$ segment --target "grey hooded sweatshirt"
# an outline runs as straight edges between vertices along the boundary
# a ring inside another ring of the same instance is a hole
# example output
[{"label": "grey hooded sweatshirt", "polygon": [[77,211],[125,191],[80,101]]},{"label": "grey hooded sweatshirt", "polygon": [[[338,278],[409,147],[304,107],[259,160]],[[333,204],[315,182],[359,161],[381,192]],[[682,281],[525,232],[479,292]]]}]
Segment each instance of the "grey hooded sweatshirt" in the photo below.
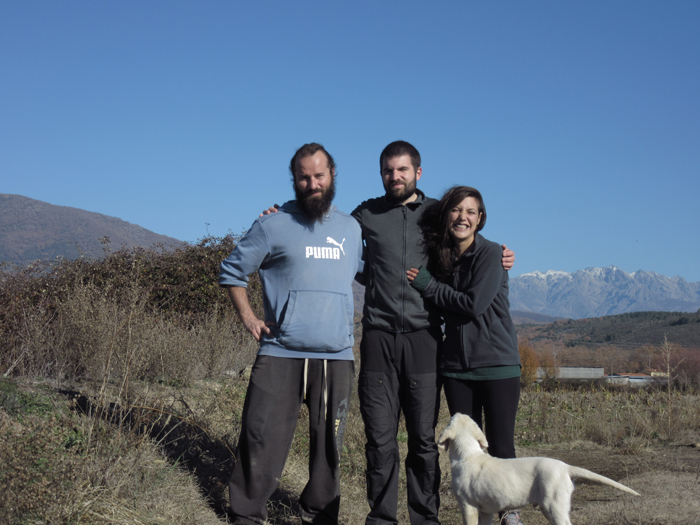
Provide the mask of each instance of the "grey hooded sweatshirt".
[{"label": "grey hooded sweatshirt", "polygon": [[259,354],[279,357],[352,360],[354,317],[352,282],[363,267],[361,233],[359,225],[351,216],[341,212],[333,205],[322,221],[312,221],[300,211],[295,201],[289,201],[280,208],[279,212],[258,218],[227,259],[222,262],[219,282],[221,286],[247,287],[248,275],[258,270],[263,288],[263,304],[266,321],[274,321],[277,325],[271,328],[272,336],[261,339]]}]

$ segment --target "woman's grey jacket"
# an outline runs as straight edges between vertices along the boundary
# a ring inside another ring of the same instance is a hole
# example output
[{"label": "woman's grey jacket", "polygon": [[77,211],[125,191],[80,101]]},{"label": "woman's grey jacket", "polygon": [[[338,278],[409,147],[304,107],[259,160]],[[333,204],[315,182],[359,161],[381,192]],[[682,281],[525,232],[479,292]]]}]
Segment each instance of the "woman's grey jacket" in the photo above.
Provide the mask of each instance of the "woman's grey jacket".
[{"label": "woman's grey jacket", "polygon": [[[427,280],[427,285],[419,291],[422,296],[440,307],[445,321],[445,338],[440,369],[447,371],[462,371],[466,369],[520,364],[517,337],[509,312],[508,287],[508,273],[501,267],[502,248],[496,243],[490,241],[476,233],[473,248],[467,251],[460,259],[450,284],[439,282],[434,278],[426,279],[417,278],[412,285],[417,287]],[[421,268],[421,273],[427,273],[426,268]]]}]

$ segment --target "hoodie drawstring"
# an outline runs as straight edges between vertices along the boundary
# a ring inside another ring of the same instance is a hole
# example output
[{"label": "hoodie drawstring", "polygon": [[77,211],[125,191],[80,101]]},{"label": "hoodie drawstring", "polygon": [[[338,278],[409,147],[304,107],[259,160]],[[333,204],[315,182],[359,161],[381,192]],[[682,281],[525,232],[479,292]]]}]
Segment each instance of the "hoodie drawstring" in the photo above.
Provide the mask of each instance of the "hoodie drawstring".
[{"label": "hoodie drawstring", "polygon": [[[326,421],[327,404],[328,400],[327,377],[327,360],[323,359],[323,373],[322,377],[323,387],[323,399],[321,408],[319,416],[319,424],[321,421],[321,413],[323,416],[323,420]],[[305,358],[304,362],[303,383],[303,400],[305,401],[307,397],[308,375],[308,366],[309,360]]]}]

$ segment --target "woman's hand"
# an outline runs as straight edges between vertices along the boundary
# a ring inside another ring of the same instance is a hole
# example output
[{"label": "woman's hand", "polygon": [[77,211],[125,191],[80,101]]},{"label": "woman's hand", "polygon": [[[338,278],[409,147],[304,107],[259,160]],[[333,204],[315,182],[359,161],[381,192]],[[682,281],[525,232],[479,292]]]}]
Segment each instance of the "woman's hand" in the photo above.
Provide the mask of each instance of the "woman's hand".
[{"label": "woman's hand", "polygon": [[407,277],[409,281],[409,282],[413,282],[419,272],[419,270],[414,268],[412,268],[405,273],[407,273]]}]

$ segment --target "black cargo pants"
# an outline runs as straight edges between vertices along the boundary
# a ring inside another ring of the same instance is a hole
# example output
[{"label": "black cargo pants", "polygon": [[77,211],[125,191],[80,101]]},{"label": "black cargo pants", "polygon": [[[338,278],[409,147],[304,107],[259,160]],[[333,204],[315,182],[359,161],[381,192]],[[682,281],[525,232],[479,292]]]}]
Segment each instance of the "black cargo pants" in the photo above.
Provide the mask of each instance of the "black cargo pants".
[{"label": "black cargo pants", "polygon": [[306,380],[306,399],[304,399],[304,374],[305,360],[265,356],[258,356],[254,365],[244,404],[241,433],[235,455],[236,461],[229,483],[230,506],[235,523],[264,524],[267,518],[266,504],[278,485],[292,441],[302,403],[308,405],[310,435],[309,480],[299,499],[303,524],[337,524],[340,498],[340,455],[354,377],[354,361],[328,360],[325,367],[322,359],[309,359]]},{"label": "black cargo pants", "polygon": [[360,406],[366,432],[367,487],[368,501],[371,508],[365,524],[397,524],[398,488],[400,462],[397,436],[400,411],[403,410],[408,436],[408,451],[405,465],[407,481],[407,504],[412,525],[438,524],[440,472],[435,434],[440,402],[440,381],[437,370],[442,334],[440,328],[399,334],[375,330],[364,330],[361,345],[361,368],[359,386]]}]

